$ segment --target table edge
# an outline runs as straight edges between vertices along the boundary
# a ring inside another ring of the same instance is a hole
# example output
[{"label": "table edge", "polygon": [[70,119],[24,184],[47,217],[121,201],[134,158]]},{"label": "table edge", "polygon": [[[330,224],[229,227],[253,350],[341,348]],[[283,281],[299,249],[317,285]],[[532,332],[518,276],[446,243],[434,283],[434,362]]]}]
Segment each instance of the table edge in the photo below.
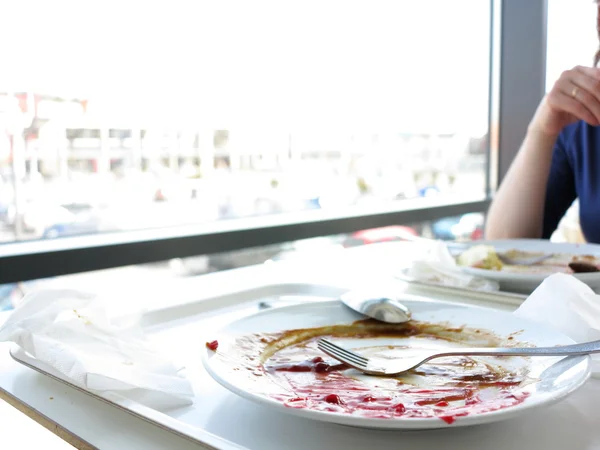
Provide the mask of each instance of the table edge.
[{"label": "table edge", "polygon": [[4,388],[0,387],[0,401],[4,401],[11,406],[48,430],[75,448],[82,450],[100,450],[96,447],[59,424],[26,403],[20,400],[5,390]]}]

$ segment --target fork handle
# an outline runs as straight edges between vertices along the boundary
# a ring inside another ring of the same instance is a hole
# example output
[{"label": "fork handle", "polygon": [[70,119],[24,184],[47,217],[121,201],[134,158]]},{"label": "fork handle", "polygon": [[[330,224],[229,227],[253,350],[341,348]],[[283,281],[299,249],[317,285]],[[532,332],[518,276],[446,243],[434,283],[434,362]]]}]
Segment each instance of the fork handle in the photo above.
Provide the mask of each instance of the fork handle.
[{"label": "fork handle", "polygon": [[474,356],[478,355],[485,356],[557,356],[584,355],[596,353],[600,353],[600,340],[597,340],[584,343],[551,347],[512,348],[461,348],[454,351],[447,351],[439,353],[429,359],[447,356]]}]

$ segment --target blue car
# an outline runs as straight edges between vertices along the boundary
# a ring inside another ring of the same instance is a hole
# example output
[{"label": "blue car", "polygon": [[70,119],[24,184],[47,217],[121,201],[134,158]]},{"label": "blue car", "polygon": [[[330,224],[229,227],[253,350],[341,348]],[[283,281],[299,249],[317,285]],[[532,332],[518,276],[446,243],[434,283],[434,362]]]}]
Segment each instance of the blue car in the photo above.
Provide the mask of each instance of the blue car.
[{"label": "blue car", "polygon": [[19,289],[18,285],[14,283],[10,283],[8,284],[4,284],[0,285],[0,312],[14,309],[14,306],[12,300],[15,290]]}]

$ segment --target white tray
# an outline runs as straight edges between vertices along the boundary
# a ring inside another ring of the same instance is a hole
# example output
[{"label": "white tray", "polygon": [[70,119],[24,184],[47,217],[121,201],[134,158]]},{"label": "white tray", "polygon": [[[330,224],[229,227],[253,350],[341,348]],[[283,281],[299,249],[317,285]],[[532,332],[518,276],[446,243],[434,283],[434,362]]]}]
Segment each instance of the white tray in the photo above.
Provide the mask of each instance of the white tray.
[{"label": "white tray", "polygon": [[[309,448],[319,448],[325,441],[329,450],[356,450],[370,447],[374,441],[379,445],[394,448],[398,443],[399,433],[357,429],[330,424],[319,423],[275,412],[234,395],[212,380],[202,366],[199,353],[205,351],[204,344],[214,332],[226,323],[267,307],[276,307],[304,301],[320,301],[339,297],[346,289],[339,286],[295,283],[289,284],[270,285],[209,298],[150,312],[143,317],[142,323],[149,336],[169,345],[173,350],[174,357],[183,362],[187,368],[187,375],[193,385],[197,395],[194,405],[165,412],[160,412],[114,393],[94,393],[77,386],[56,371],[26,354],[16,347],[11,350],[11,356],[17,361],[41,373],[169,431],[210,449],[237,449],[244,448],[266,450],[285,448],[291,450]],[[479,299],[473,297],[465,298],[464,302],[510,310],[515,308],[515,299],[483,294]],[[436,291],[429,296],[439,299],[456,302],[457,298]]]},{"label": "white tray", "polygon": [[436,292],[444,294],[453,293],[459,296],[472,298],[479,302],[483,295],[488,299],[497,298],[498,301],[518,306],[527,298],[527,295],[519,293],[498,290],[496,291],[486,291],[478,289],[446,285],[417,279],[408,275],[405,271],[401,271],[393,275],[398,279],[413,285],[415,288],[424,287],[428,293]]}]

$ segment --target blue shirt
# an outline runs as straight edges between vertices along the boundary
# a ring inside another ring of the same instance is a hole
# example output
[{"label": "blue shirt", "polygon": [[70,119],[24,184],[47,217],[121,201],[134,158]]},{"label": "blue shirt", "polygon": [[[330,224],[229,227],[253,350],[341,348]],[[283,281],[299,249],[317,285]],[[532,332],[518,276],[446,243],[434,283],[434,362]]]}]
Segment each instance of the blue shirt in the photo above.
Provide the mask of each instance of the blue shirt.
[{"label": "blue shirt", "polygon": [[587,241],[591,243],[600,243],[600,127],[593,127],[581,121],[565,127],[558,137],[553,151],[551,167],[547,186],[544,213],[543,233],[542,238],[549,239],[564,214],[575,199],[579,197],[580,221],[582,231]]}]

